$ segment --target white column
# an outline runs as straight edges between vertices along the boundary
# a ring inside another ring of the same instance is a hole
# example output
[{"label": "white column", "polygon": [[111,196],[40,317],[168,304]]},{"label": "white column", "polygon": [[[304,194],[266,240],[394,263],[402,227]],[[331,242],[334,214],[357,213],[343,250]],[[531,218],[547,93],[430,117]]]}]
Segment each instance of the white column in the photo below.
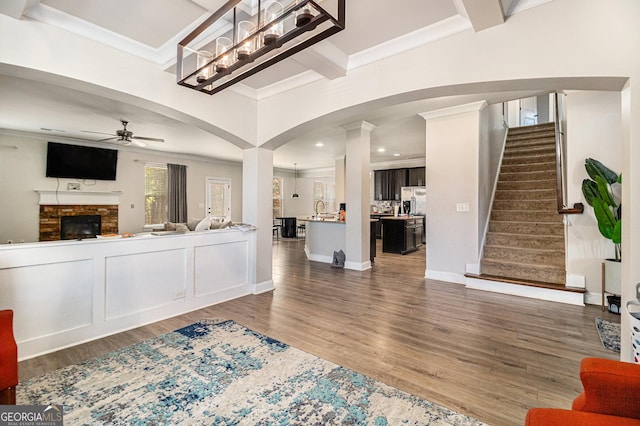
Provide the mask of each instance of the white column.
[{"label": "white column", "polygon": [[340,203],[345,203],[346,197],[345,195],[346,191],[345,172],[346,174],[345,156],[343,155],[335,158],[335,190],[336,208],[338,208]]},{"label": "white column", "polygon": [[249,280],[252,287],[251,291],[255,294],[273,290],[272,267],[272,195],[273,165],[273,152],[262,148],[251,148],[243,151],[243,222],[257,227],[255,238],[255,245],[252,249],[256,261],[254,265],[250,265],[250,275]]},{"label": "white column", "polygon": [[343,127],[346,131],[346,171],[345,175],[346,185],[346,237],[345,252],[346,256],[345,269],[364,270],[371,268],[370,255],[370,208],[369,204],[370,196],[370,175],[369,171],[370,165],[370,136],[375,126],[365,121],[360,121]]},{"label": "white column", "polygon": [[467,269],[479,263],[478,249],[478,202],[480,122],[480,111],[488,104],[482,101],[420,114],[426,121],[426,186],[428,210],[426,216],[426,257],[427,261],[426,278],[465,284],[464,275]]}]

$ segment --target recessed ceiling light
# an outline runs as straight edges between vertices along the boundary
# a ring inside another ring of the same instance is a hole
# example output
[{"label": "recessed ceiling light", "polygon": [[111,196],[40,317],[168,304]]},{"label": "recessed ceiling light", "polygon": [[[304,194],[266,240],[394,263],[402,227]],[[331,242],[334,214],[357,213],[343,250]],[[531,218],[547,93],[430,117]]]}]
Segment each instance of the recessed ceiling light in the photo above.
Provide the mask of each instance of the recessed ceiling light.
[{"label": "recessed ceiling light", "polygon": [[317,147],[321,147],[325,145],[321,142],[319,142],[314,145]]},{"label": "recessed ceiling light", "polygon": [[394,157],[398,157],[401,155],[398,153],[394,153],[393,155]]},{"label": "recessed ceiling light", "polygon": [[378,150],[377,151],[381,153],[386,151],[385,150],[384,148],[378,148]]}]

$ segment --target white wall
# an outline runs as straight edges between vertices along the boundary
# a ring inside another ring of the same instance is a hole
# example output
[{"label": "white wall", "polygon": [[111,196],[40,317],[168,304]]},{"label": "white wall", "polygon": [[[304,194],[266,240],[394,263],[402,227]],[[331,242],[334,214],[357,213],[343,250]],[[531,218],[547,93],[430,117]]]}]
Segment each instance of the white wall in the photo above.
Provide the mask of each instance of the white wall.
[{"label": "white wall", "polygon": [[[90,191],[121,191],[119,211],[119,232],[142,232],[144,224],[144,162],[150,162],[183,164],[187,166],[187,200],[189,217],[205,217],[205,208],[199,206],[206,204],[205,182],[206,176],[231,178],[231,194],[232,221],[242,221],[242,166],[238,164],[216,162],[202,158],[158,153],[148,150],[136,150],[119,147],[118,155],[117,181],[80,181],[76,179],[59,179],[59,190],[67,190],[68,182],[81,183],[81,190]],[[42,139],[32,135],[17,134],[0,134],[0,145],[16,146],[17,149],[0,148],[0,192],[4,201],[0,205],[0,243],[5,243],[9,240],[31,242],[38,241],[39,227],[39,198],[35,190],[55,190],[58,185],[58,179],[45,177],[47,141],[55,138]]]},{"label": "white wall", "polygon": [[[428,204],[428,213],[426,217],[426,238],[427,278],[463,283],[467,264],[479,264],[478,249],[479,245],[478,174],[480,111],[476,110],[433,117],[425,113],[426,125],[426,184]],[[457,203],[469,203],[469,212],[457,212]]]},{"label": "white wall", "polygon": [[568,215],[567,254],[567,273],[585,276],[588,303],[601,304],[601,264],[603,259],[614,257],[614,245],[599,234],[593,209],[585,202],[581,188],[582,180],[588,177],[584,167],[585,158],[594,158],[613,170],[619,173],[622,167],[622,142],[621,97],[620,92],[570,91],[567,95],[567,126],[566,131],[568,148],[567,153],[567,186],[568,204],[582,202],[585,206],[585,213],[581,215]]}]

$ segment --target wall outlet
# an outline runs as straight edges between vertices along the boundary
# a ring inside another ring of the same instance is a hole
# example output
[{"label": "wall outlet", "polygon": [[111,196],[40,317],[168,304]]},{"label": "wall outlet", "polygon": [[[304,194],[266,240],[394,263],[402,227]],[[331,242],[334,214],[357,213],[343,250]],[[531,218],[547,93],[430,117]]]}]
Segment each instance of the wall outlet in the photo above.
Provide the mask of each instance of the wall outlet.
[{"label": "wall outlet", "polygon": [[173,300],[177,300],[185,298],[185,289],[175,289],[173,293]]},{"label": "wall outlet", "polygon": [[67,188],[68,190],[72,191],[76,191],[80,190],[80,183],[68,183]]}]

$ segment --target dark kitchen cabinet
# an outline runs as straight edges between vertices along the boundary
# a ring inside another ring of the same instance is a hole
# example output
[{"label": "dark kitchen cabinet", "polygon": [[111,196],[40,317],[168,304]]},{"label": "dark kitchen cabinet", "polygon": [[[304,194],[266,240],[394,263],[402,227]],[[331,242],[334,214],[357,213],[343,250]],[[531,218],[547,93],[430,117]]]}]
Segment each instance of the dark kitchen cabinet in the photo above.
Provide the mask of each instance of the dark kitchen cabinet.
[{"label": "dark kitchen cabinet", "polygon": [[374,200],[392,200],[401,201],[401,188],[408,185],[408,169],[395,169],[374,171]]},{"label": "dark kitchen cabinet", "polygon": [[407,169],[408,173],[408,186],[425,186],[425,167],[417,167],[415,168],[411,168]]},{"label": "dark kitchen cabinet", "polygon": [[384,231],[383,238],[383,252],[404,254],[416,250],[422,245],[423,225],[423,217],[412,217],[408,218],[382,218]]}]

